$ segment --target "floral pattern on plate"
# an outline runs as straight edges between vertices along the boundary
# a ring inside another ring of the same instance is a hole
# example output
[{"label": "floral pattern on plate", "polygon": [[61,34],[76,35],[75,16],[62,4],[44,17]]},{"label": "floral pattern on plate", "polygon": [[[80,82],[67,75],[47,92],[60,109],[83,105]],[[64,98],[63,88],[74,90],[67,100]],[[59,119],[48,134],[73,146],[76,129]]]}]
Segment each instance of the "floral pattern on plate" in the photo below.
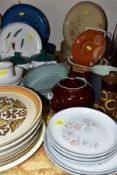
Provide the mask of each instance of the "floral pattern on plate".
[{"label": "floral pattern on plate", "polygon": [[100,144],[98,139],[96,137],[95,132],[98,128],[99,127],[98,124],[95,123],[90,120],[86,119],[83,119],[83,120],[79,122],[73,121],[72,120],[67,122],[64,126],[62,135],[64,139],[68,142],[69,142],[70,145],[74,146],[78,146],[82,149],[83,148],[89,147],[87,148],[97,148],[99,145]]},{"label": "floral pattern on plate", "polygon": [[5,135],[9,132],[13,132],[18,128],[25,119],[27,114],[27,107],[20,101],[16,99],[10,98],[4,96],[2,97],[1,95],[0,100],[0,137],[1,135]]}]

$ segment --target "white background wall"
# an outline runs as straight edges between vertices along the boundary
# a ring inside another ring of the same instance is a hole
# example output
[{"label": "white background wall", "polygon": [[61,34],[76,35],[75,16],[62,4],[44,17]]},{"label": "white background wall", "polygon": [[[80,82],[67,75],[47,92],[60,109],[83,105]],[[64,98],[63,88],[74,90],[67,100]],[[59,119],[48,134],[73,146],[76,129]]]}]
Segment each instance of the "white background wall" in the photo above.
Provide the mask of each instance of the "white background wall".
[{"label": "white background wall", "polygon": [[[65,16],[73,5],[74,5],[81,1],[82,0],[21,0],[22,3],[29,3],[39,8],[46,16],[49,22],[51,30],[50,38],[49,41],[54,43],[56,44],[58,49],[60,48],[60,44],[63,39],[63,25]],[[112,33],[113,35],[113,32],[115,25],[117,22],[117,0],[91,0],[89,1],[93,1],[101,6],[104,10],[107,16],[108,22],[108,31]],[[0,13],[3,14],[4,14],[5,10],[14,4],[16,4],[20,1],[16,0],[0,0]]]}]

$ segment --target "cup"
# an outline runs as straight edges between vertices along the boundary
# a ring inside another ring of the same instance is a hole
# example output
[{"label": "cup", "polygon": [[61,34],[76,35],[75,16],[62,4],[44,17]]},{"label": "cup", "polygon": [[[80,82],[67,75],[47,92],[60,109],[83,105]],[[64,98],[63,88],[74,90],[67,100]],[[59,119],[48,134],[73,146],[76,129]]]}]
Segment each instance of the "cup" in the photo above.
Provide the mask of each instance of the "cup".
[{"label": "cup", "polygon": [[9,61],[1,61],[0,64],[0,79],[9,78],[13,77],[14,75],[15,77],[15,69],[13,63]]},{"label": "cup", "polygon": [[117,72],[117,68],[112,66],[106,65],[96,65],[94,66],[93,66],[89,69],[91,69],[91,81],[94,89],[95,103],[95,104],[99,105],[101,93],[102,85],[102,77],[106,75],[110,75],[109,74],[110,71],[114,71]]}]

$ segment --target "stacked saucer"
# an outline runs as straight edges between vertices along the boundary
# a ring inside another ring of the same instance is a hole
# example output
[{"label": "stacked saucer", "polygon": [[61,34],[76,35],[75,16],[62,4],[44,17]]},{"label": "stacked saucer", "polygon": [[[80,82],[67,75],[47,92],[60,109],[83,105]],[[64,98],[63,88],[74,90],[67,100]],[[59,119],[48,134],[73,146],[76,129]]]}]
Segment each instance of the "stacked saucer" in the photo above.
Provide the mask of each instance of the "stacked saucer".
[{"label": "stacked saucer", "polygon": [[0,80],[0,85],[19,85],[22,80],[23,76],[23,72],[25,72],[22,70],[24,69],[18,66],[14,66],[14,70],[15,72],[14,76],[13,76],[9,78],[5,78]]},{"label": "stacked saucer", "polygon": [[0,118],[0,172],[8,169],[17,165],[25,160],[31,156],[41,145],[43,141],[43,138],[45,130],[45,126],[41,116],[42,110],[42,104],[41,100],[38,95],[31,90],[28,89],[23,87],[10,85],[6,85],[8,86],[0,86]]},{"label": "stacked saucer", "polygon": [[117,166],[116,162],[117,156],[117,139],[116,135],[117,129],[117,125],[110,117],[103,113],[94,109],[87,108],[81,107],[77,107],[73,108],[69,108],[56,113],[53,117],[49,122],[45,135],[44,140],[44,144],[45,150],[50,159],[56,164],[63,169],[71,174],[94,175],[111,174],[117,172]]}]

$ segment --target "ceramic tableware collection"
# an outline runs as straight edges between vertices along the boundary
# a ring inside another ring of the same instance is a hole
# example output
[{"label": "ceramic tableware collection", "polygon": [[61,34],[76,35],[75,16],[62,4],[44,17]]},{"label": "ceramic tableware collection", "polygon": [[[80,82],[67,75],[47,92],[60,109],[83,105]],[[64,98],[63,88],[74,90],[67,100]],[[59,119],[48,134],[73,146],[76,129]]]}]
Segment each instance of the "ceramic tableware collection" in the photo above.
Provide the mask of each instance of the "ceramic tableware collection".
[{"label": "ceramic tableware collection", "polygon": [[[0,44],[0,134],[0,172],[4,171],[21,163],[32,155],[41,145],[43,141],[46,153],[53,163],[57,165],[65,171],[71,174],[94,175],[111,174],[117,172],[117,167],[116,163],[117,155],[117,126],[115,121],[117,117],[117,70],[116,65],[111,65],[112,62],[106,57],[107,45],[107,20],[106,15],[101,6],[93,2],[88,1],[84,1],[78,3],[69,10],[64,20],[63,27],[63,39],[60,44],[60,52],[56,52],[56,45],[49,41],[50,33],[50,28],[48,20],[44,13],[39,9],[31,5],[25,4],[17,4],[7,9],[3,16],[1,21]],[[54,115],[50,120],[46,128],[43,120],[42,109],[46,108],[41,100],[43,98],[49,102],[50,108]],[[114,43],[116,39],[116,27],[115,29],[112,44],[111,58],[114,48]]]},{"label": "ceramic tableware collection", "polygon": [[[46,131],[44,139],[44,143],[45,151],[52,161],[63,169],[71,174],[93,174],[93,175],[113,173],[117,171],[117,166],[115,162],[117,155],[117,141],[116,136],[117,126],[115,122],[107,115],[97,110],[89,108],[79,107],[75,107],[73,108],[69,108],[56,113],[50,120]],[[108,140],[107,138],[108,135]],[[106,138],[106,142],[105,141]]]},{"label": "ceramic tableware collection", "polygon": [[8,85],[4,86],[0,86],[0,105],[1,103],[0,112],[0,164],[0,171],[3,171],[17,165],[25,160],[33,154],[41,145],[43,141],[43,139],[45,128],[44,122],[42,120],[42,103],[40,98],[37,94],[30,90],[24,87],[17,86],[11,85]]}]

